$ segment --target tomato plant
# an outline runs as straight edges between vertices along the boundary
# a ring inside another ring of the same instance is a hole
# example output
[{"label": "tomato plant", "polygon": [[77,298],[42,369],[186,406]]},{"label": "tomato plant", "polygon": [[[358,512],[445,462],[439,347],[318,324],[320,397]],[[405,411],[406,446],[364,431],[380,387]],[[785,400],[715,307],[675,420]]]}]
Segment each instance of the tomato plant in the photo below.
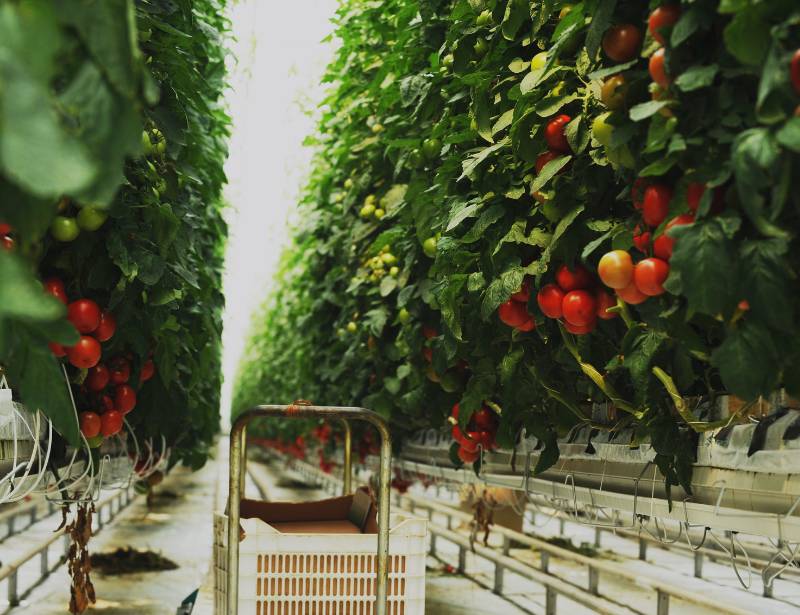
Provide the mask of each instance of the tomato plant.
[{"label": "tomato plant", "polygon": [[[495,444],[512,448],[522,427],[542,442],[540,469],[558,459],[558,438],[578,424],[591,424],[592,405],[610,402],[606,394],[581,368],[592,365],[630,411],[622,420],[656,448],[656,463],[670,484],[688,484],[695,432],[707,417],[688,423],[675,410],[673,398],[653,370],[659,367],[682,397],[710,400],[724,393],[751,400],[782,387],[800,394],[798,239],[800,200],[790,181],[800,168],[800,133],[792,59],[800,44],[800,9],[791,1],[589,2],[571,4],[540,2],[434,2],[394,0],[374,4],[345,0],[337,13],[340,48],[325,77],[332,86],[313,140],[320,148],[298,210],[302,222],[254,329],[237,379],[234,412],[270,397],[361,404],[387,415],[398,437],[418,429],[448,428],[449,409],[460,403],[453,462],[472,463],[475,453],[462,447],[470,416],[484,407],[499,408]],[[369,263],[389,245],[403,273],[372,279]],[[306,427],[266,427],[289,446]],[[369,194],[386,214],[381,220],[358,216]],[[383,130],[377,138],[367,121],[380,116]],[[604,254],[625,253],[612,268]],[[525,280],[532,281],[529,298],[519,294]]]}]

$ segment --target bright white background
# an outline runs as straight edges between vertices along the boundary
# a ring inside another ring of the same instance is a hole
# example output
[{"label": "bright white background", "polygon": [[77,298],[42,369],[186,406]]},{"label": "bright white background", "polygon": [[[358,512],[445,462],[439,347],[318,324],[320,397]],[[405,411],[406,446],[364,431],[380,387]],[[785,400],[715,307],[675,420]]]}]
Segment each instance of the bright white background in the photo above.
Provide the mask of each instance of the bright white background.
[{"label": "bright white background", "polygon": [[225,215],[230,227],[223,286],[227,304],[224,317],[222,415],[223,424],[227,425],[236,369],[245,344],[253,313],[266,297],[282,250],[287,240],[287,222],[308,173],[312,150],[302,146],[303,139],[314,131],[317,106],[325,93],[319,82],[332,55],[333,44],[321,42],[334,29],[330,21],[335,12],[336,0],[296,0],[290,3],[271,0],[240,0],[228,9],[235,39],[231,45],[231,89],[225,98],[234,124],[227,167],[229,183],[224,194],[230,206]]}]

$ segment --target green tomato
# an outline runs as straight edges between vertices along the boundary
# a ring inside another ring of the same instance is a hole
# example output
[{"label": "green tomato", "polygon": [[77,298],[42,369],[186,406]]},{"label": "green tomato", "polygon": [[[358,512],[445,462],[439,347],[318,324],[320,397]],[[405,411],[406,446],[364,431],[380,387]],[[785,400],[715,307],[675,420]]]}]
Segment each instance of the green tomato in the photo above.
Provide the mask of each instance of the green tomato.
[{"label": "green tomato", "polygon": [[547,61],[548,53],[547,51],[543,51],[533,56],[531,60],[531,71],[538,71],[542,69],[545,65]]},{"label": "green tomato", "polygon": [[385,264],[390,266],[396,264],[397,260],[397,258],[392,254],[388,252],[381,255],[381,259]]},{"label": "green tomato", "polygon": [[430,138],[424,140],[422,144],[422,152],[426,159],[432,160],[441,155],[442,144],[441,140],[437,138]]},{"label": "green tomato", "polygon": [[350,333],[354,333],[358,330],[358,326],[356,322],[350,321],[346,326],[346,330]]},{"label": "green tomato", "polygon": [[384,128],[382,124],[378,123],[372,125],[371,129],[374,134],[378,134],[384,130]]},{"label": "green tomato", "polygon": [[488,44],[485,39],[479,38],[475,43],[473,47],[474,51],[479,58],[483,57],[488,51]]},{"label": "green tomato", "polygon": [[431,258],[434,258],[436,254],[437,243],[437,239],[434,237],[428,237],[423,243],[423,250],[426,255]]},{"label": "green tomato", "polygon": [[107,213],[100,209],[89,206],[81,208],[77,216],[77,221],[78,225],[82,230],[91,231],[96,231],[104,224],[108,217]]},{"label": "green tomato", "polygon": [[443,66],[449,69],[453,66],[454,62],[454,55],[452,54],[446,54],[442,59],[442,66]]},{"label": "green tomato", "polygon": [[395,266],[392,266],[389,271],[389,275],[393,277],[396,277],[399,273],[399,267]]},{"label": "green tomato", "polygon": [[150,140],[155,143],[155,151],[159,154],[163,154],[166,149],[166,141],[164,135],[159,129],[155,128],[151,130]]},{"label": "green tomato", "polygon": [[71,242],[75,240],[80,233],[80,228],[75,218],[63,216],[56,216],[50,227],[50,232],[55,239],[62,242]]},{"label": "green tomato", "polygon": [[361,217],[365,219],[371,217],[374,213],[376,209],[373,204],[365,204],[361,209],[359,213]]},{"label": "green tomato", "polygon": [[152,155],[155,151],[148,132],[143,130],[141,137],[141,141],[142,149],[145,155]]},{"label": "green tomato", "polygon": [[462,389],[464,382],[464,376],[456,370],[449,370],[443,374],[440,379],[440,385],[445,392],[454,393]]},{"label": "green tomato", "polygon": [[475,23],[479,26],[484,26],[492,22],[492,13],[488,9],[481,12],[478,16]]},{"label": "green tomato", "polygon": [[373,194],[369,194],[365,199],[364,204],[367,205],[371,205],[374,207],[377,203],[377,197]]},{"label": "green tomato", "polygon": [[602,145],[608,147],[611,143],[614,130],[614,126],[608,122],[608,119],[611,114],[610,112],[605,112],[596,117],[593,121],[592,126],[592,135],[595,140]]},{"label": "green tomato", "polygon": [[398,313],[398,321],[402,324],[406,324],[411,320],[411,315],[409,311],[405,308],[401,308]]},{"label": "green tomato", "polygon": [[424,163],[424,159],[422,154],[419,149],[413,149],[409,154],[407,159],[408,167],[413,170],[414,169],[419,169]]},{"label": "green tomato", "polygon": [[385,210],[381,208],[376,208],[374,212],[374,217],[379,220],[383,218],[385,215]]},{"label": "green tomato", "polygon": [[352,188],[353,186],[353,181],[351,178],[347,178],[344,183],[344,188],[348,190]]},{"label": "green tomato", "polygon": [[340,327],[340,328],[337,329],[336,333],[339,338],[343,338],[346,334],[346,330],[345,329]]}]

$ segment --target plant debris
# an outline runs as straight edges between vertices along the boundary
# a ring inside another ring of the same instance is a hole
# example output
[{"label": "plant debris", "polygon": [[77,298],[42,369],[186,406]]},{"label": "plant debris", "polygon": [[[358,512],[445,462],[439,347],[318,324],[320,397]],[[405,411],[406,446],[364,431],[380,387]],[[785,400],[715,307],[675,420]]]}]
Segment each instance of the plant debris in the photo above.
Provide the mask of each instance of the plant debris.
[{"label": "plant debris", "polygon": [[91,556],[91,566],[106,575],[121,575],[142,572],[149,572],[173,570],[179,567],[176,563],[158,553],[151,551],[141,551],[128,547],[126,548],[119,548],[114,551],[105,553],[96,553]]},{"label": "plant debris", "polygon": [[[90,605],[96,602],[95,590],[90,575],[92,563],[88,550],[88,544],[92,534],[92,516],[95,512],[94,503],[79,503],[77,507],[75,519],[63,527],[72,540],[67,555],[69,573],[72,579],[69,609],[70,613],[77,614],[83,613]],[[62,510],[62,526],[68,515],[69,508],[65,506]]]}]

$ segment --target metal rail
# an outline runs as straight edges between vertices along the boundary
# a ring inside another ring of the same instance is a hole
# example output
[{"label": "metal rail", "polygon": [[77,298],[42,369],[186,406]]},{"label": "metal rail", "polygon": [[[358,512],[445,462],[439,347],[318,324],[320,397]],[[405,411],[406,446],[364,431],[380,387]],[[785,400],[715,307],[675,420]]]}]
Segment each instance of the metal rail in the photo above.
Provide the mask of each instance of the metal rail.
[{"label": "metal rail", "polygon": [[[11,562],[0,567],[0,582],[7,581],[7,593],[8,609],[19,605],[20,601],[42,582],[65,561],[70,546],[69,537],[63,528],[54,533],[44,541],[33,547],[22,555]],[[96,504],[96,510],[97,532],[114,519],[133,499],[130,493],[131,487],[114,493]],[[19,586],[19,570],[26,564],[38,556],[40,560],[40,571],[36,581],[22,591]],[[50,547],[60,539],[63,539],[63,550],[54,564],[50,565]],[[107,518],[103,520],[103,513],[107,508],[109,512]]]},{"label": "metal rail", "polygon": [[[40,512],[45,513],[41,508],[46,508],[46,513],[44,517],[52,515],[56,508],[55,503],[47,501],[41,500],[28,503],[21,506],[14,506],[0,513],[0,525],[5,525],[6,529],[6,533],[0,538],[0,543],[11,537],[24,531],[28,528],[36,523],[40,518]],[[24,525],[21,525],[17,522],[20,518],[28,522]],[[41,506],[42,503],[46,503],[45,507]]]},{"label": "metal rail", "polygon": [[[508,570],[545,585],[547,591],[549,581],[558,581],[550,584],[550,597],[547,601],[547,615],[555,613],[555,595],[564,594],[559,588],[562,583],[591,597],[599,597],[600,573],[627,580],[634,584],[648,588],[657,593],[656,615],[668,615],[671,598],[731,615],[751,615],[752,611],[742,609],[734,605],[723,605],[718,600],[697,592],[689,592],[685,589],[651,577],[646,577],[613,563],[584,556],[521,533],[499,526],[494,526],[493,532],[503,537],[502,557],[496,551],[475,545],[475,553],[495,563],[495,594],[502,591],[504,569]],[[584,590],[552,575],[549,571],[550,557],[571,561],[586,566],[588,571],[588,588]],[[417,508],[426,509],[430,520],[434,512],[448,516],[448,526],[452,519],[471,521],[472,515],[426,498],[409,494],[398,495],[398,501],[408,503],[412,512]],[[305,462],[294,460],[288,466],[332,491],[338,489],[340,481],[337,477],[324,473]],[[509,546],[513,541],[539,550],[542,556],[539,571],[509,556]],[[440,536],[459,545],[459,567],[463,569],[463,563],[466,553],[465,548],[472,548],[468,539],[451,531],[431,523],[432,536]],[[530,573],[523,574],[517,571],[520,566],[539,573],[535,579]],[[621,606],[615,603],[613,613],[618,614]],[[432,554],[435,554],[435,539],[432,543]],[[509,560],[515,563],[512,567],[507,565]],[[458,541],[450,539],[459,537]]]},{"label": "metal rail", "polygon": [[[378,504],[378,530],[375,615],[386,615],[387,609],[389,549],[391,457],[391,437],[386,421],[379,415],[364,408],[303,405],[298,403],[289,405],[261,405],[250,409],[238,416],[232,426],[230,434],[230,461],[227,540],[227,615],[238,615],[239,542],[240,503],[244,492],[244,479],[246,471],[246,432],[248,424],[258,418],[274,417],[291,418],[313,418],[336,419],[344,421],[361,420],[372,424],[378,431],[381,437]],[[350,482],[351,468],[346,468],[344,485]],[[345,442],[351,440],[346,431]],[[349,451],[345,457],[350,457]]]}]

